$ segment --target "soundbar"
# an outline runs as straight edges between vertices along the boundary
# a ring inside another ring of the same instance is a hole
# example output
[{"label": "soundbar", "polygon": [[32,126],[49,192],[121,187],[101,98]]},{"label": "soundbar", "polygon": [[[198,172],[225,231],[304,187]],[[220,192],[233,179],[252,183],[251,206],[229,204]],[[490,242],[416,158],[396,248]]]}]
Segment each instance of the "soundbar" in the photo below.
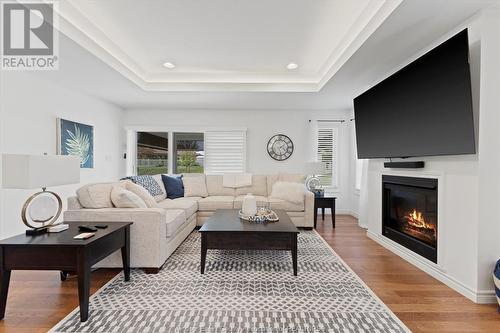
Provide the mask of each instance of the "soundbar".
[{"label": "soundbar", "polygon": [[406,161],[402,162],[385,162],[384,165],[385,168],[424,168],[425,164],[425,162],[423,161]]}]

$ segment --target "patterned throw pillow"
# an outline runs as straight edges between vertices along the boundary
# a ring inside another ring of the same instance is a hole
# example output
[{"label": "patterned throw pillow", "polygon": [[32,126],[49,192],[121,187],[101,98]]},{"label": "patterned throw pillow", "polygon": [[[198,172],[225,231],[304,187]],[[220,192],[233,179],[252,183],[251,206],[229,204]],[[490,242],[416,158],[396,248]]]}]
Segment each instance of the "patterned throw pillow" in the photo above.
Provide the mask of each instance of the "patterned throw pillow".
[{"label": "patterned throw pillow", "polygon": [[143,187],[154,197],[154,196],[163,195],[164,193],[159,185],[153,177],[149,175],[143,175],[139,176],[132,176],[128,178],[134,182],[134,183],[139,185]]}]

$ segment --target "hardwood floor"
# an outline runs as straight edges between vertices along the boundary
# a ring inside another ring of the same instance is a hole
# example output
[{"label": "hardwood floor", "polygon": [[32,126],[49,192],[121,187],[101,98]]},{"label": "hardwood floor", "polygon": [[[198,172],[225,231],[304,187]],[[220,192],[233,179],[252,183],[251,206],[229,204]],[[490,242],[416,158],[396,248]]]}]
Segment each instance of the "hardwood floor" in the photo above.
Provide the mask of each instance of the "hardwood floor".
[{"label": "hardwood floor", "polygon": [[[500,318],[495,305],[477,305],[467,299],[366,237],[365,230],[358,227],[355,219],[349,216],[337,216],[336,229],[332,229],[330,218],[327,214],[324,224],[319,218],[317,230],[334,249],[347,263],[413,332],[500,332]],[[46,332],[70,312],[78,306],[76,278],[71,278],[64,282],[60,282],[58,272],[46,272],[14,271],[12,276],[5,318],[0,324],[0,332],[27,333]],[[102,269],[92,273],[91,293],[95,292],[115,275],[119,270]]]},{"label": "hardwood floor", "polygon": [[366,235],[366,231],[358,226],[355,218],[349,216],[337,215],[336,222],[336,228],[332,230],[330,216],[326,217],[325,222],[318,221],[317,230],[330,245],[343,259],[365,282],[390,309],[414,332],[500,332],[500,315],[497,311],[495,305],[477,305],[466,298],[407,262],[370,239]]}]

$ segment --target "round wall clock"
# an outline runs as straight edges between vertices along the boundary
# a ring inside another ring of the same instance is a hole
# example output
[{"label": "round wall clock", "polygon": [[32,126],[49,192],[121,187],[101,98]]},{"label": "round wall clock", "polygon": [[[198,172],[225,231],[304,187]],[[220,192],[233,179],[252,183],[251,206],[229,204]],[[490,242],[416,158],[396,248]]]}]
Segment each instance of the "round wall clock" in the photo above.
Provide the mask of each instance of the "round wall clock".
[{"label": "round wall clock", "polygon": [[283,161],[287,159],[292,155],[294,148],[293,142],[291,140],[288,136],[281,134],[277,134],[270,138],[267,145],[267,151],[270,157],[278,161]]}]

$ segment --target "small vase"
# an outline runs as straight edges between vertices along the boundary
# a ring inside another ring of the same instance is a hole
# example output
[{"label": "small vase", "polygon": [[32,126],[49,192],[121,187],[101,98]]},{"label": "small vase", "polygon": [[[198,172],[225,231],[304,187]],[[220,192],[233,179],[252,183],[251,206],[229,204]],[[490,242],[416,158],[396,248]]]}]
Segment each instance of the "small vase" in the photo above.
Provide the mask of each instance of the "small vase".
[{"label": "small vase", "polygon": [[495,286],[495,289],[497,301],[499,303],[499,307],[497,309],[500,314],[500,260],[498,260],[495,265],[495,268],[493,274],[493,278]]},{"label": "small vase", "polygon": [[245,215],[252,216],[256,214],[257,212],[257,205],[256,198],[250,193],[244,197],[242,205],[242,213]]}]

